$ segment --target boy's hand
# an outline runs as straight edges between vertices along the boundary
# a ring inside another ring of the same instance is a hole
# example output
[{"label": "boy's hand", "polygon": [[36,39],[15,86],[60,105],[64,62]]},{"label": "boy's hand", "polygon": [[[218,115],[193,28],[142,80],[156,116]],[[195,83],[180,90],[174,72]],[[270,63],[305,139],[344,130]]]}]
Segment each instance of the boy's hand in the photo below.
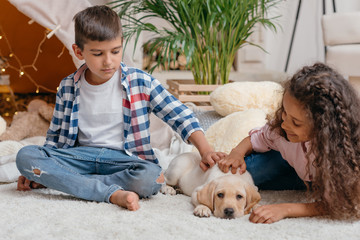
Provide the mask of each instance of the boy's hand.
[{"label": "boy's hand", "polygon": [[246,164],[244,158],[245,157],[233,157],[231,153],[228,156],[218,161],[218,167],[225,173],[227,173],[231,167],[231,172],[234,174],[236,174],[238,167],[239,169],[239,173],[242,174],[246,171]]},{"label": "boy's hand", "polygon": [[212,167],[219,161],[227,156],[227,154],[222,152],[206,152],[206,153],[202,155],[202,159],[200,163],[200,167],[203,171],[207,171],[208,169]]}]

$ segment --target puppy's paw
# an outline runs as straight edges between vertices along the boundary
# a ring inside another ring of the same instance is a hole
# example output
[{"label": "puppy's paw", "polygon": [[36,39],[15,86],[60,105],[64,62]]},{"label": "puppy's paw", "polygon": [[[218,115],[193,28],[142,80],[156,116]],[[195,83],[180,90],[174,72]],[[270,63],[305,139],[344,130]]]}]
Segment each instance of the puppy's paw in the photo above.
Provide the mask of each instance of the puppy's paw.
[{"label": "puppy's paw", "polygon": [[166,195],[176,195],[176,190],[172,187],[168,185],[164,184],[163,184],[160,190],[160,192]]},{"label": "puppy's paw", "polygon": [[193,212],[195,216],[202,217],[210,217],[211,215],[211,211],[207,206],[203,205],[200,205],[196,206]]}]

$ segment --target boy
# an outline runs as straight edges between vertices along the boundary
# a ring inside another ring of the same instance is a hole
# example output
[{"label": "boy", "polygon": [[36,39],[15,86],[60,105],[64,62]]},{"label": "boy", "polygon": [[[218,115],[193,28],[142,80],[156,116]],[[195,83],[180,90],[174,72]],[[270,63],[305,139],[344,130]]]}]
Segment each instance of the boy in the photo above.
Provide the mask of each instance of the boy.
[{"label": "boy", "polygon": [[121,22],[116,13],[106,6],[94,6],[77,13],[74,18],[75,24],[75,42],[73,49],[76,57],[86,62],[76,72],[61,81],[56,100],[56,105],[44,147],[28,146],[19,151],[16,162],[21,175],[18,181],[18,190],[27,190],[44,186],[64,192],[86,200],[110,202],[133,211],[139,209],[139,198],[147,198],[158,192],[164,180],[161,170],[150,144],[149,124],[149,113],[152,112],[167,123],[181,135],[183,139],[192,143],[199,151],[202,157],[201,167],[205,170],[222,157],[224,153],[215,153],[206,140],[197,120],[191,111],[164,89],[162,85],[148,74],[138,69],[128,67],[121,62],[123,41]]}]

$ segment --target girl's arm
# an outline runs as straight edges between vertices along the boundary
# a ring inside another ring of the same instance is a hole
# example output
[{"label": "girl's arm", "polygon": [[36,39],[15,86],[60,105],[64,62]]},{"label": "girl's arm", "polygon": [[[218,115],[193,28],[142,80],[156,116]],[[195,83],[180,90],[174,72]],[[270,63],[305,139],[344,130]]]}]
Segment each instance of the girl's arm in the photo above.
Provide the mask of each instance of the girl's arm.
[{"label": "girl's arm", "polygon": [[228,156],[218,162],[218,165],[221,170],[226,173],[228,172],[231,167],[231,171],[234,175],[236,173],[238,168],[240,168],[240,173],[244,173],[246,169],[246,164],[244,160],[244,157],[252,152],[252,146],[250,136],[249,136],[245,138],[233,149],[232,150]]},{"label": "girl's arm", "polygon": [[314,202],[312,203],[286,203],[267,205],[261,206],[255,209],[250,215],[249,220],[254,223],[273,223],[285,218],[296,217],[307,217],[323,215],[326,213],[321,206],[321,202]]},{"label": "girl's arm", "polygon": [[205,171],[215,165],[217,161],[218,161],[226,156],[226,154],[221,152],[214,152],[214,150],[210,145],[206,139],[203,132],[201,131],[196,131],[192,133],[188,139],[198,150],[202,158],[201,163],[200,161],[200,166],[203,171]]}]

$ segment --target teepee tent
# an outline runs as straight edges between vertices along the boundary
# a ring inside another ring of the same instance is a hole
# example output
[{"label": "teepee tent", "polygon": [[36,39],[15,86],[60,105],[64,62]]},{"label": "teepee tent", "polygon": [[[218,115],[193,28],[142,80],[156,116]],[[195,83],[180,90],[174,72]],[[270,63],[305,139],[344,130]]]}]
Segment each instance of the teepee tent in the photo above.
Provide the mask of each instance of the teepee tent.
[{"label": "teepee tent", "polygon": [[[74,42],[74,24],[72,20],[74,15],[78,12],[84,9],[93,5],[87,0],[25,0],[9,0],[9,2],[15,6],[18,10],[42,26],[52,31],[48,35],[48,37],[55,35],[65,46],[68,49],[71,56],[76,67],[79,67],[83,62],[77,59],[73,53],[72,49],[72,45]],[[128,65],[132,65],[131,59],[126,56],[128,54],[124,53],[123,59]]]}]

